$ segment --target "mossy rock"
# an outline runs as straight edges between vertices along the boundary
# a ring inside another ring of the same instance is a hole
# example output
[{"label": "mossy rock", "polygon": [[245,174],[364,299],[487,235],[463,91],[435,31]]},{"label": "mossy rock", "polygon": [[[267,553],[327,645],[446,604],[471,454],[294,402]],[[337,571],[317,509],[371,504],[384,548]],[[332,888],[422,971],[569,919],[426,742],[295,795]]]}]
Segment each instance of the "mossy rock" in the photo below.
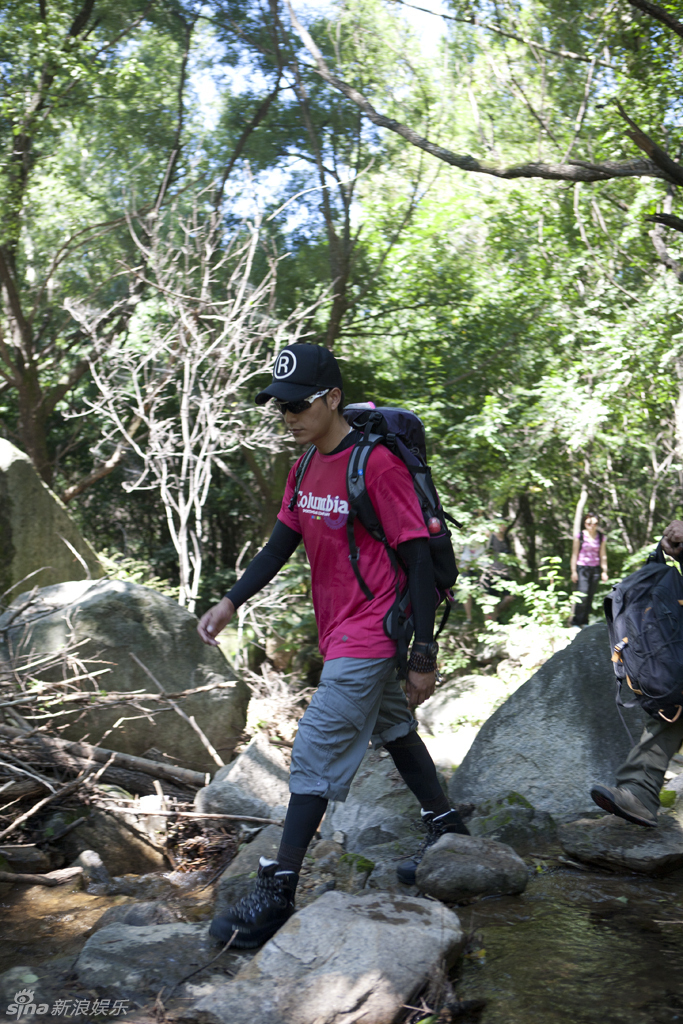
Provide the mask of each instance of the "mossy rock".
[{"label": "mossy rock", "polygon": [[354,894],[364,889],[368,878],[375,866],[374,862],[359,854],[347,853],[341,857],[335,873],[336,885],[337,890]]},{"label": "mossy rock", "polygon": [[469,830],[472,835],[505,843],[522,855],[535,851],[540,846],[552,841],[555,837],[557,829],[555,822],[547,812],[537,812],[529,801],[519,793],[513,791],[499,798],[486,801],[477,806],[475,813],[468,823]]},{"label": "mossy rock", "polygon": [[493,813],[502,807],[517,808],[524,808],[529,810],[533,813],[535,809],[531,803],[523,796],[515,791],[510,791],[506,795],[485,801],[477,806],[476,814],[483,816]]}]

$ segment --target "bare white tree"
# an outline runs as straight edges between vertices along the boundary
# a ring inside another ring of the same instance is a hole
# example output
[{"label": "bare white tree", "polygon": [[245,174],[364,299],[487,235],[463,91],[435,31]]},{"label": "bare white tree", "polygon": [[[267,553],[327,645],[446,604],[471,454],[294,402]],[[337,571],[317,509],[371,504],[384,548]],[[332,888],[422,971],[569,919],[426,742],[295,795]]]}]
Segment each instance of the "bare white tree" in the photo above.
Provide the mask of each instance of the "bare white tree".
[{"label": "bare white tree", "polygon": [[[128,489],[158,488],[170,534],[179,558],[180,580],[179,603],[193,612],[202,572],[202,514],[216,464],[226,471],[225,458],[241,448],[280,451],[285,443],[274,409],[254,410],[252,380],[267,368],[274,350],[301,339],[314,308],[298,308],[285,320],[274,316],[277,257],[263,241],[261,217],[257,215],[228,230],[222,210],[213,207],[211,193],[202,193],[186,216],[172,208],[151,220],[129,219],[130,232],[142,257],[141,266],[124,268],[143,285],[146,293],[127,335],[90,366],[100,397],[88,405],[106,424],[94,454],[104,465],[133,452],[136,469],[124,486]],[[72,315],[96,338],[99,318],[86,309],[71,307]],[[258,255],[267,268],[256,281],[255,266]]]}]

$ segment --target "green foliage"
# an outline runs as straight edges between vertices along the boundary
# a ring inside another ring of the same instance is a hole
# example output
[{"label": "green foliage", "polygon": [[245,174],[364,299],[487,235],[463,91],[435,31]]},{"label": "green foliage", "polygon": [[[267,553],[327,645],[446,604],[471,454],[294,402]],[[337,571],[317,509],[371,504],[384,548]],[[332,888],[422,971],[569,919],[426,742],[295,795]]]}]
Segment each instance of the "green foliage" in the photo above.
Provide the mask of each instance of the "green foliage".
[{"label": "green foliage", "polygon": [[561,564],[561,559],[556,556],[549,556],[542,558],[537,583],[531,580],[522,583],[511,580],[506,582],[506,589],[524,601],[524,614],[517,613],[513,618],[515,625],[537,625],[541,627],[564,627],[572,613],[573,605],[573,598],[567,591]]},{"label": "green foliage", "polygon": [[[262,198],[267,224],[253,270],[253,285],[276,253],[283,256],[270,315],[280,323],[297,305],[326,295],[313,316],[314,337],[327,340],[343,360],[347,399],[406,405],[421,414],[429,434],[430,460],[444,505],[467,525],[480,513],[505,516],[515,545],[514,620],[545,644],[560,636],[572,602],[567,586],[574,512],[583,487],[604,520],[612,579],[633,570],[680,508],[683,461],[683,318],[680,233],[645,219],[675,207],[676,189],[656,175],[579,184],[458,172],[374,125],[315,72],[284,12],[241,2],[205,4],[199,24],[184,3],[97,0],[91,5],[59,1],[49,4],[5,3],[0,21],[0,252],[6,263],[0,314],[0,431],[30,452],[45,479],[66,490],[114,452],[96,413],[81,416],[95,396],[88,368],[93,340],[72,311],[102,317],[108,343],[142,355],[153,331],[173,323],[141,283],[144,256],[129,233],[124,214],[137,210],[144,244],[144,212],[154,204],[177,146],[166,199],[168,240],[180,227],[200,189],[212,182],[225,198],[226,228],[241,222],[249,189]],[[624,3],[599,8],[582,0],[536,0],[523,4],[452,0],[442,45],[421,49],[396,4],[351,0],[311,18],[310,31],[333,68],[381,110],[434,141],[496,168],[531,162],[639,161],[644,158],[615,102],[674,157],[682,143],[678,40],[661,22]],[[240,551],[255,552],[272,528],[293,453],[238,449],[215,471],[203,514],[201,612],[234,582]],[[179,566],[162,512],[152,493],[122,493],[140,467],[129,447],[114,471],[71,500],[70,509],[117,574],[173,594]],[[260,611],[243,622],[243,639],[284,659],[312,653],[315,637],[305,563],[297,560],[274,582]],[[208,129],[194,81],[181,82],[188,37],[190,77],[200,71],[216,83],[215,120]],[[443,651],[447,671],[465,667],[465,653],[448,640]],[[14,286],[27,330],[23,333],[6,282]],[[201,295],[203,275],[188,275],[188,292]]]},{"label": "green foliage", "polygon": [[157,591],[163,595],[178,600],[179,587],[168,580],[162,579],[155,575],[153,568],[149,563],[133,557],[125,556],[116,551],[106,549],[97,553],[98,557],[105,571],[106,576],[111,579],[139,584]]}]

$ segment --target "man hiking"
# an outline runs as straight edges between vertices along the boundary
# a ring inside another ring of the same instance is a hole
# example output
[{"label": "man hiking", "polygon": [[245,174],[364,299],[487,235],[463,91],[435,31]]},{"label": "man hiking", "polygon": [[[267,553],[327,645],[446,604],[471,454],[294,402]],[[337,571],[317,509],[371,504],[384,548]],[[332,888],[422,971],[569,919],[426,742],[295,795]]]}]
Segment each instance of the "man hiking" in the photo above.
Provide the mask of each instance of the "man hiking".
[{"label": "man hiking", "polygon": [[362,434],[350,428],[343,416],[343,382],[337,361],[325,347],[297,343],[282,350],[275,361],[272,383],[255,398],[258,405],[274,398],[296,443],[316,448],[291,511],[298,461],[290,471],[281,508],[271,537],[230,592],[201,618],[197,632],[206,643],[216,645],[215,637],[232,618],[237,608],[261,589],[278,573],[302,539],[311,568],[313,602],[324,663],[319,686],[300,722],[292,751],[289,804],[276,860],[262,858],[253,891],[213,919],[209,933],[216,938],[242,948],[256,947],[272,936],[294,912],[295,891],[304,856],[331,800],[344,801],[370,741],[387,749],[404,781],[420,802],[427,836],[419,853],[398,866],[399,880],[412,885],[421,852],[447,831],[468,834],[460,816],[450,805],[440,786],[433,761],[419,735],[412,710],[430,697],[435,689],[437,644],[433,643],[435,588],[427,527],[407,467],[381,443],[372,452],[366,470],[366,488],[390,546],[405,568],[414,622],[414,640],[409,657],[405,693],[398,682],[396,644],[384,631],[384,617],[396,599],[396,575],[386,548],[356,520],[354,532],[364,578],[372,596],[366,598],[350,563],[346,524],[349,509],[346,476],[349,456]]},{"label": "man hiking", "polygon": [[[670,759],[677,753],[683,741],[683,716],[678,715],[670,722],[658,716],[646,714],[643,731],[640,738],[616,773],[616,786],[612,787],[600,784],[593,785],[591,795],[594,802],[605,811],[645,827],[656,827],[660,801],[660,794]],[[683,521],[674,520],[665,528],[661,541],[661,547],[665,554],[678,560],[683,559]]]}]

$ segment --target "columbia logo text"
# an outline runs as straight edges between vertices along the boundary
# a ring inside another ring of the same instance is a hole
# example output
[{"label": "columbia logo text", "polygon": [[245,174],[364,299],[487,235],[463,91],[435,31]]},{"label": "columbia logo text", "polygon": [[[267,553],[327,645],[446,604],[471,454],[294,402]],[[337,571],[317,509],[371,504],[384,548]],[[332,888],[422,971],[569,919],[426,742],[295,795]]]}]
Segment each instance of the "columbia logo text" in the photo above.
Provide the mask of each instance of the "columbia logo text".
[{"label": "columbia logo text", "polygon": [[311,491],[307,494],[299,490],[297,501],[297,507],[307,512],[325,515],[339,514],[340,515],[348,515],[349,510],[348,501],[341,499],[338,495],[333,498],[329,493],[326,497],[320,496],[314,496]]}]

